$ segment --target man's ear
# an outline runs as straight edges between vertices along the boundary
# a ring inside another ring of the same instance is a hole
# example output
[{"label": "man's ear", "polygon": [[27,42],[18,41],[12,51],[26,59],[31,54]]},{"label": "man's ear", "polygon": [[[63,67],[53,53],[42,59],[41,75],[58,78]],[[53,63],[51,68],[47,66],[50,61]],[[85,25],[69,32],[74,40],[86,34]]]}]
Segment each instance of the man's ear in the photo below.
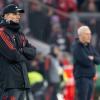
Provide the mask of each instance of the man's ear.
[{"label": "man's ear", "polygon": [[9,16],[8,18],[9,14],[5,14],[4,17],[4,19],[9,20]]},{"label": "man's ear", "polygon": [[2,17],[4,17],[4,19],[6,19],[8,15],[6,14]]}]

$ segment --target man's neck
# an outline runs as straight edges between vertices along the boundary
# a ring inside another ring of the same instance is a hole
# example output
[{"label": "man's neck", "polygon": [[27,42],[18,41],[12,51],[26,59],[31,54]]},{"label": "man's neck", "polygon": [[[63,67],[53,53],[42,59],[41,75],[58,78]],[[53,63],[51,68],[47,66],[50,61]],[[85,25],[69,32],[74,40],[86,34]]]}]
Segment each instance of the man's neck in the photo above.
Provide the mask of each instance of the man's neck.
[{"label": "man's neck", "polygon": [[88,43],[84,41],[81,41],[79,42],[86,46],[89,44],[90,43]]}]

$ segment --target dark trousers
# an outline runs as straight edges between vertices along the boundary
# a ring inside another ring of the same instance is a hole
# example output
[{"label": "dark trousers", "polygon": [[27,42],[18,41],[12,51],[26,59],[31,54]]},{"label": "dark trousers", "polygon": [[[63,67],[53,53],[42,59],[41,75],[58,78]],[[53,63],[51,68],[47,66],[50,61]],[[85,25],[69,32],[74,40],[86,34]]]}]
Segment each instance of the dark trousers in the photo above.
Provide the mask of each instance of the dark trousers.
[{"label": "dark trousers", "polygon": [[78,78],[80,79],[76,79],[76,86],[78,99],[76,100],[91,100],[93,94],[93,90],[94,86],[93,87],[94,83],[93,80],[88,78]]},{"label": "dark trousers", "polygon": [[49,87],[48,88],[48,92],[49,96],[48,94],[49,98],[48,100],[59,100],[57,99],[57,95],[59,88],[59,83],[50,83]]},{"label": "dark trousers", "polygon": [[[8,90],[3,92],[2,96],[1,96],[0,100],[31,100],[29,98],[28,91],[27,90],[15,89],[10,89]],[[32,100],[33,100],[33,99],[32,98]]]}]

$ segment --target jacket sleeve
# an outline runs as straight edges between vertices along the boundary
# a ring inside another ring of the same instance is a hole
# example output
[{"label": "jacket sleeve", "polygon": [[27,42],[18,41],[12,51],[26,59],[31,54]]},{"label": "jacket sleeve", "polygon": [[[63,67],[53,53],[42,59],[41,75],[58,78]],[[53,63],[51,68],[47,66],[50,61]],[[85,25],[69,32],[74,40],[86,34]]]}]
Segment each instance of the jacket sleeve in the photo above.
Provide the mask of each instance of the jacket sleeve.
[{"label": "jacket sleeve", "polygon": [[10,61],[19,62],[21,62],[26,61],[25,57],[19,53],[16,49],[15,47],[14,49],[14,46],[7,35],[4,33],[0,31],[0,55]]},{"label": "jacket sleeve", "polygon": [[[23,55],[29,60],[35,59],[34,58],[36,55],[36,48],[30,44],[26,38],[25,39],[26,42],[25,45],[22,49]],[[25,36],[24,35],[24,37],[25,37]]]},{"label": "jacket sleeve", "polygon": [[93,48],[94,52],[94,63],[98,65],[99,63],[100,65],[100,57],[99,53],[94,49],[96,48]]},{"label": "jacket sleeve", "polygon": [[78,46],[73,46],[73,51],[72,49],[74,61],[80,64],[81,65],[83,66],[81,67],[90,67],[93,63],[88,57],[84,51],[83,49],[82,51],[82,48]]}]

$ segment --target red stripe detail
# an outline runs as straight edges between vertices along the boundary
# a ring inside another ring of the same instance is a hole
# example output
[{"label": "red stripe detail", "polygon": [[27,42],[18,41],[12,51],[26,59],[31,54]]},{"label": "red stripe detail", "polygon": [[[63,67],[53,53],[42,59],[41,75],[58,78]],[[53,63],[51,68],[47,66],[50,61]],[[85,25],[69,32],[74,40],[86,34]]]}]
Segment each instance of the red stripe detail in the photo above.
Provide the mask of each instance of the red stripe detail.
[{"label": "red stripe detail", "polygon": [[12,47],[12,43],[11,45],[10,41],[7,40],[9,40],[7,36],[5,34],[1,34],[1,36],[7,44],[11,47]]},{"label": "red stripe detail", "polygon": [[4,32],[0,32],[0,36],[6,44],[10,49],[15,49],[12,43],[11,43],[9,38]]}]

